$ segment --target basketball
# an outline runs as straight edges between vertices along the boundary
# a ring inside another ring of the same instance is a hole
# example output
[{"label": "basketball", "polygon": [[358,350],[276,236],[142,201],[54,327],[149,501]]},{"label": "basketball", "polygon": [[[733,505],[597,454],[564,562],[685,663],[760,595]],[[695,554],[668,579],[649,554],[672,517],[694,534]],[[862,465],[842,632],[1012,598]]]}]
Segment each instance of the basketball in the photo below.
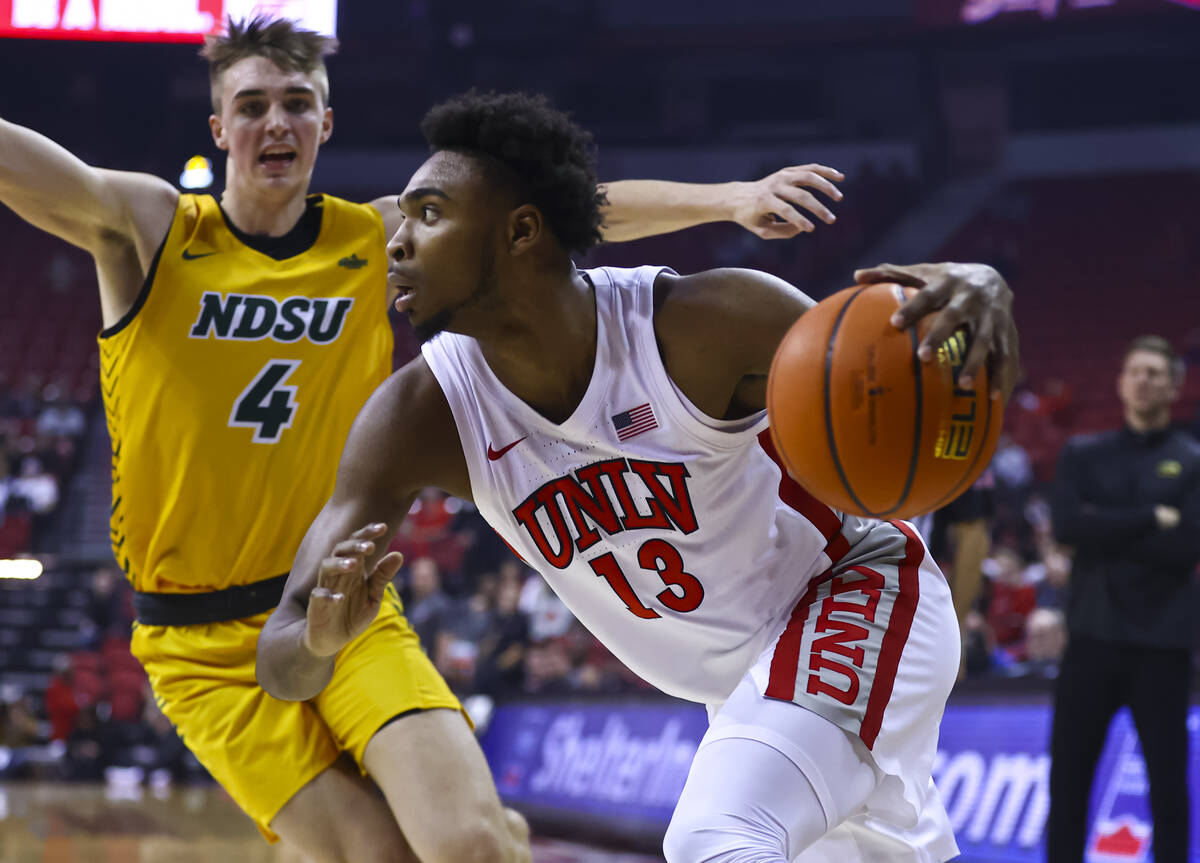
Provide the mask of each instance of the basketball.
[{"label": "basketball", "polygon": [[1002,403],[990,399],[990,375],[982,369],[969,389],[955,385],[969,345],[961,330],[936,349],[936,358],[926,364],[917,357],[918,345],[933,318],[924,318],[915,329],[897,330],[889,318],[916,289],[890,284],[851,287],[829,297],[804,314],[786,334],[775,355],[769,375],[766,400],[773,443],[792,477],[816,498],[842,511],[872,518],[908,518],[940,508],[969,488],[987,466],[997,444],[1003,413]]}]

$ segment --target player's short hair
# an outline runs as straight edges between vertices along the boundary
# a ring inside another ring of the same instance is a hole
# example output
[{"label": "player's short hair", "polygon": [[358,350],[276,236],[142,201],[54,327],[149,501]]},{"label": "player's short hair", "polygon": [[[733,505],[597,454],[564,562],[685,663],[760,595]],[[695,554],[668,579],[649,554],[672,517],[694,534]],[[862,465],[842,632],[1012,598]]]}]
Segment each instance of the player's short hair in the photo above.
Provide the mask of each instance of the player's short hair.
[{"label": "player's short hair", "polygon": [[258,15],[239,21],[228,17],[225,34],[207,36],[199,54],[209,62],[210,83],[214,113],[220,113],[221,76],[229,67],[247,57],[262,56],[284,71],[299,71],[314,78],[323,106],[329,105],[329,83],[324,58],[337,52],[338,41],[334,38],[296,26],[295,22],[285,18],[272,18],[266,15]]},{"label": "player's short hair", "polygon": [[541,211],[554,235],[568,251],[583,252],[601,241],[601,206],[607,202],[597,187],[593,136],[572,121],[566,114],[551,107],[544,96],[525,93],[480,92],[474,89],[432,108],[421,121],[421,130],[434,153],[443,150],[459,152],[502,167],[501,173],[523,201],[533,204]]},{"label": "player's short hair", "polygon": [[1156,335],[1142,335],[1132,340],[1127,347],[1122,359],[1122,365],[1133,352],[1147,352],[1159,354],[1166,358],[1172,379],[1177,384],[1182,382],[1184,376],[1185,368],[1182,358],[1178,355],[1169,341],[1164,337]]}]

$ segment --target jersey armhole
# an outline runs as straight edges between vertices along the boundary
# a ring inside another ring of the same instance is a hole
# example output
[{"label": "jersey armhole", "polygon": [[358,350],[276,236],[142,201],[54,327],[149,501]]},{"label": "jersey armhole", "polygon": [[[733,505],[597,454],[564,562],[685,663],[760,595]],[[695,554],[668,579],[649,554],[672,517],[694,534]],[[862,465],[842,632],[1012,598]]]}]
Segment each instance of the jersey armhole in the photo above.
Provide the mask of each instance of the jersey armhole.
[{"label": "jersey armhole", "polygon": [[756,436],[767,427],[766,410],[741,419],[727,420],[711,417],[694,405],[670,375],[660,351],[654,325],[654,287],[657,277],[664,272],[679,275],[669,267],[645,267],[637,285],[637,299],[639,316],[645,323],[636,330],[640,350],[646,355],[648,365],[652,366],[650,381],[663,403],[673,415],[678,427],[706,445],[725,450],[737,449]]},{"label": "jersey armhole", "polygon": [[135,301],[128,311],[113,325],[101,331],[99,338],[109,338],[119,333],[131,323],[145,304],[147,300],[156,275],[157,268],[162,254],[179,214],[178,210],[153,257],[143,284]]}]

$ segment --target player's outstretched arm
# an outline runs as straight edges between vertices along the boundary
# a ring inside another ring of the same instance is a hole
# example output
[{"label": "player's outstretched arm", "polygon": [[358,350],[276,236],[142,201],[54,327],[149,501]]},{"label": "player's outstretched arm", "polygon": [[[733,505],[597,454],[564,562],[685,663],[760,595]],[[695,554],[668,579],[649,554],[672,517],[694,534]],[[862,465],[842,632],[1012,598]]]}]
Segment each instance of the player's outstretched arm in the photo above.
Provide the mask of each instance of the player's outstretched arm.
[{"label": "player's outstretched arm", "polygon": [[[837,218],[813,192],[819,192],[834,201],[841,201],[842,194],[833,183],[845,179],[837,169],[811,164],[784,168],[757,181],[702,184],[652,180],[625,180],[600,184],[608,202],[604,209],[603,237],[606,242],[626,241],[668,233],[711,222],[733,221],[764,239],[788,238],[814,230],[814,222],[800,211],[804,210],[829,225]],[[386,235],[390,238],[399,226],[401,218],[396,196],[386,196],[370,202],[384,217]]]},{"label": "player's outstretched arm", "polygon": [[321,692],[331,677],[337,652],[369,627],[381,607],[385,589],[401,565],[400,555],[384,553],[421,487],[433,485],[463,496],[470,494],[465,463],[449,407],[425,361],[419,357],[386,380],[369,399],[353,425],[344,450],[333,495],[309,529],[295,559],[280,603],[260,632],[256,665],[257,682],[271,695],[284,700],[307,700]]},{"label": "player's outstretched arm", "polygon": [[[107,320],[114,310],[120,313],[134,302],[142,280],[125,275],[127,259],[144,274],[173,217],[179,193],[167,182],[151,175],[101,169],[89,166],[55,142],[30,129],[0,119],[0,201],[30,223],[92,253],[102,270],[101,289]],[[122,269],[122,278],[103,278],[106,265],[112,273]]]},{"label": "player's outstretched arm", "polygon": [[603,239],[609,242],[626,241],[675,231],[714,221],[732,221],[764,239],[789,238],[815,229],[813,217],[831,225],[837,217],[813,192],[819,192],[833,201],[840,201],[843,196],[834,184],[845,178],[838,170],[822,165],[810,164],[785,168],[757,181],[699,184],[651,180],[626,180],[601,184],[609,202],[604,211]]}]

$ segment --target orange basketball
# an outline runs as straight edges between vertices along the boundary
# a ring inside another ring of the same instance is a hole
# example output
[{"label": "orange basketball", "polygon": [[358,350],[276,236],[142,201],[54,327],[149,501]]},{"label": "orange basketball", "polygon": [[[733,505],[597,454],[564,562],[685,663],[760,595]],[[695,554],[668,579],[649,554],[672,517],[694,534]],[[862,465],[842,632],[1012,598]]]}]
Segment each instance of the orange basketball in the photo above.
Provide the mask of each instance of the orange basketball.
[{"label": "orange basketball", "polygon": [[916,330],[896,330],[889,318],[915,290],[887,283],[845,289],[814,306],[792,326],[777,350],[769,375],[766,400],[774,445],[794,479],[818,499],[845,512],[876,518],[908,518],[942,507],[970,487],[986,467],[996,447],[1004,406],[990,398],[990,376],[984,370],[977,374],[972,388],[958,388],[954,382],[968,350],[967,340],[961,330],[937,349],[935,360],[923,364],[915,353],[931,319],[923,319]]}]

